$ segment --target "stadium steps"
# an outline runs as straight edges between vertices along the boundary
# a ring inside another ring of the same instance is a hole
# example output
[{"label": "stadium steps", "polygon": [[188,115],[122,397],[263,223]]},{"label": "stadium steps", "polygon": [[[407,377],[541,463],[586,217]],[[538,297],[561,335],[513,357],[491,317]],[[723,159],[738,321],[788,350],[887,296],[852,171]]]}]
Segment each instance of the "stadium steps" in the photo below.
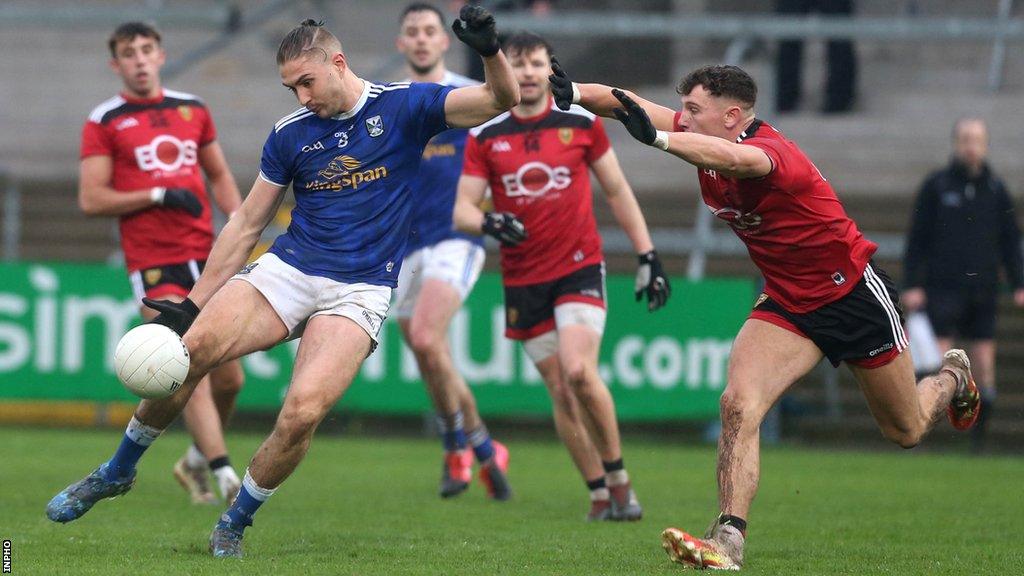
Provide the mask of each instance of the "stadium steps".
[{"label": "stadium steps", "polygon": [[82,261],[105,261],[118,247],[116,225],[112,218],[90,218],[82,215],[77,202],[77,183],[68,181],[57,183],[30,181],[21,185],[22,201],[22,223],[20,253],[21,259],[36,261],[43,260],[73,262]]}]

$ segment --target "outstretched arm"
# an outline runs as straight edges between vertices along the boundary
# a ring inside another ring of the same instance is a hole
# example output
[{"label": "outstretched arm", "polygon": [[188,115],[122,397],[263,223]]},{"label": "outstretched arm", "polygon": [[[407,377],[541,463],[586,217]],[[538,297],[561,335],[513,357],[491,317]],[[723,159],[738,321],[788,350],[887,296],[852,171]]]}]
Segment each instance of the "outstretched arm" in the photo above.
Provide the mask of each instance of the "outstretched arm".
[{"label": "outstretched arm", "polygon": [[755,178],[768,175],[773,169],[773,163],[766,153],[757,147],[735,143],[722,138],[687,132],[670,132],[657,129],[642,106],[620,90],[614,89],[612,93],[622,106],[613,110],[615,117],[622,122],[633,137],[643,143],[668,152],[700,168],[712,169],[726,176],[737,178]]},{"label": "outstretched arm", "polygon": [[578,104],[598,115],[618,119],[636,139],[645,144],[660,148],[700,168],[713,169],[727,176],[739,178],[761,177],[770,173],[773,167],[771,161],[763,151],[754,147],[741,145],[719,138],[687,132],[675,132],[675,112],[668,108],[658,105],[629,92],[599,84],[579,84],[572,81],[554,58],[552,65],[554,72],[549,78],[556,103],[561,109],[568,109],[571,104]]},{"label": "outstretched arm", "polygon": [[459,19],[454,22],[452,28],[457,37],[480,54],[484,62],[485,81],[483,85],[458,88],[451,91],[445,99],[445,116],[449,127],[471,127],[476,126],[514,107],[519,101],[519,88],[510,65],[505,56],[500,50],[493,15],[479,6],[466,4],[461,10]]},{"label": "outstretched arm", "polygon": [[[597,115],[608,118],[615,118],[613,110],[620,107],[620,103],[612,94],[613,88],[602,84],[580,84],[571,81],[556,58],[551,57],[553,74],[549,77],[552,94],[559,108],[567,111],[572,104],[577,104]],[[658,130],[671,131],[675,129],[674,122],[675,112],[669,108],[657,104],[642,98],[631,92],[626,92],[633,100],[642,106]]]}]

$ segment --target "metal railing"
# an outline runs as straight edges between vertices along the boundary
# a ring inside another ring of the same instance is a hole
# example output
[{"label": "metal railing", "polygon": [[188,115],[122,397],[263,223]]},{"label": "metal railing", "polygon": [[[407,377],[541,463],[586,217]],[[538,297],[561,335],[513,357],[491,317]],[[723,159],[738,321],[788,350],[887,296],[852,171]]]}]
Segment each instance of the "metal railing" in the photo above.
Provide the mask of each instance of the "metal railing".
[{"label": "metal railing", "polygon": [[111,27],[119,22],[134,21],[152,21],[165,25],[188,26],[193,27],[198,26],[215,28],[222,27],[228,22],[232,9],[228,1],[219,1],[196,3],[190,5],[178,2],[173,4],[160,2],[155,4],[141,2],[133,6],[60,5],[55,6],[42,2],[30,5],[0,4],[0,27],[22,28],[28,26],[42,26],[63,28],[76,27],[80,28]]},{"label": "metal railing", "polygon": [[1008,43],[1024,41],[1024,19],[1006,17],[982,18],[902,16],[890,17],[858,17],[755,15],[731,16],[708,14],[681,15],[592,12],[560,12],[557,18],[540,17],[518,14],[502,14],[500,24],[503,30],[523,29],[559,37],[607,37],[618,38],[651,37],[670,39],[719,38],[729,39],[745,37],[769,40],[801,39],[808,40],[834,39],[931,42],[956,41],[994,41],[998,39]]}]

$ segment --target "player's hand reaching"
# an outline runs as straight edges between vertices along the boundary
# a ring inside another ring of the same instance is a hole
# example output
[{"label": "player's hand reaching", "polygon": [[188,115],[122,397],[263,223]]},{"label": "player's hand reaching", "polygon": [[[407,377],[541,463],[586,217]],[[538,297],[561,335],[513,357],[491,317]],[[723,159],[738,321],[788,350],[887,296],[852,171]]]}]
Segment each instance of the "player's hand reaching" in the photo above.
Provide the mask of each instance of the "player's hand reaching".
[{"label": "player's hand reaching", "polygon": [[518,245],[522,242],[527,239],[527,233],[524,225],[513,214],[500,212],[488,212],[484,214],[484,221],[482,225],[482,232],[500,241],[503,245],[513,247]]},{"label": "player's hand reaching", "polygon": [[183,336],[192,324],[199,313],[199,308],[190,299],[186,298],[181,302],[175,302],[168,300],[156,300],[148,298],[143,298],[143,304],[148,307],[159,312],[159,315],[149,322],[166,326],[175,331],[179,336]]},{"label": "player's hand reaching", "polygon": [[645,110],[622,91],[618,89],[612,89],[612,93],[624,107],[616,108],[611,111],[619,121],[623,123],[630,135],[642,143],[653,146],[658,135],[657,131]]},{"label": "player's hand reaching", "polygon": [[460,41],[468,45],[484,57],[494,56],[500,48],[493,15],[480,6],[467,4],[461,8],[458,19],[453,22],[452,27],[453,31]]},{"label": "player's hand reaching", "polygon": [[568,110],[572,104],[580,103],[580,94],[577,85],[569,79],[566,73],[556,58],[552,55],[551,62],[553,74],[549,75],[550,88],[557,106],[562,110]]},{"label": "player's hand reaching", "polygon": [[169,188],[157,187],[152,189],[152,198],[154,202],[167,208],[181,210],[188,212],[193,217],[199,217],[202,213],[203,207],[199,200],[190,190],[183,188]]},{"label": "player's hand reaching", "polygon": [[636,277],[635,288],[636,301],[640,301],[646,293],[648,310],[652,312],[665,305],[671,293],[671,286],[656,251],[652,250],[644,254],[639,255],[639,265]]}]

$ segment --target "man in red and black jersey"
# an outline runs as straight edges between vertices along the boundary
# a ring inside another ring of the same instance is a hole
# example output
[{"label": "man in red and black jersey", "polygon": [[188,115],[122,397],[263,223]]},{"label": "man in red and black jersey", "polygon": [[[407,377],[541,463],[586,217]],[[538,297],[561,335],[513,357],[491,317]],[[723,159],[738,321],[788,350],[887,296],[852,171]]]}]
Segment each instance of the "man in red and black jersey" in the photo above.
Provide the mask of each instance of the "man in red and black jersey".
[{"label": "man in red and black jersey", "polygon": [[575,102],[600,115],[617,117],[637,140],[672,154],[697,167],[703,199],[711,211],[728,223],[744,244],[765,278],[765,289],[732,346],[727,387],[721,398],[722,433],[719,441],[718,470],[720,516],[703,539],[671,527],[663,532],[663,546],[675,562],[700,568],[737,569],[742,565],[747,516],[759,478],[759,427],[765,414],[786,390],[825,356],[836,366],[845,360],[858,380],[884,436],[905,448],[916,446],[946,410],[953,427],[965,430],[976,421],[980,397],[971,375],[968,357],[961,349],[946,352],[941,372],[916,384],[895,286],[886,274],[870,262],[877,246],[865,239],[844,210],[829,183],[796,144],[754,115],[757,87],[750,76],[736,66],[707,66],[688,74],[678,86],[682,107],[678,112],[608,86],[572,83],[557,65],[551,82],[557,103],[566,108]]},{"label": "man in red and black jersey", "polygon": [[[240,194],[216,138],[216,130],[206,105],[193,95],[161,88],[159,72],[165,60],[159,32],[145,23],[127,23],[118,27],[108,41],[111,54],[110,68],[122,79],[124,91],[93,109],[82,131],[79,196],[80,207],[89,216],[118,216],[121,240],[133,293],[140,303],[144,297],[182,301],[198,278],[213,244],[212,211],[201,171],[210,179],[218,207],[229,216],[241,205]],[[184,411],[186,423],[196,442],[174,467],[175,478],[189,491],[194,503],[213,503],[216,499],[207,480],[212,469],[223,497],[230,502],[241,484],[229,461],[221,427],[231,413],[244,376],[237,360],[218,368],[199,387]],[[141,305],[142,316],[150,321],[157,312]]]},{"label": "man in red and black jersey", "polygon": [[[550,96],[547,77],[551,70],[551,48],[541,37],[523,32],[508,39],[505,48],[520,87],[521,101],[514,109],[473,130],[467,142],[454,219],[457,226],[467,232],[486,233],[502,240],[501,259],[506,308],[506,336],[520,341],[542,375],[552,398],[556,428],[589,488],[592,502],[588,520],[638,520],[642,513],[624,467],[613,399],[598,373],[598,352],[605,321],[605,291],[603,254],[592,207],[590,169],[598,178],[614,214],[640,256],[636,298],[646,293],[650,311],[662,307],[669,295],[669,285],[652,243],[640,208],[611,148],[601,120],[578,106],[558,111]],[[477,207],[490,185],[495,211],[485,214]]]}]

